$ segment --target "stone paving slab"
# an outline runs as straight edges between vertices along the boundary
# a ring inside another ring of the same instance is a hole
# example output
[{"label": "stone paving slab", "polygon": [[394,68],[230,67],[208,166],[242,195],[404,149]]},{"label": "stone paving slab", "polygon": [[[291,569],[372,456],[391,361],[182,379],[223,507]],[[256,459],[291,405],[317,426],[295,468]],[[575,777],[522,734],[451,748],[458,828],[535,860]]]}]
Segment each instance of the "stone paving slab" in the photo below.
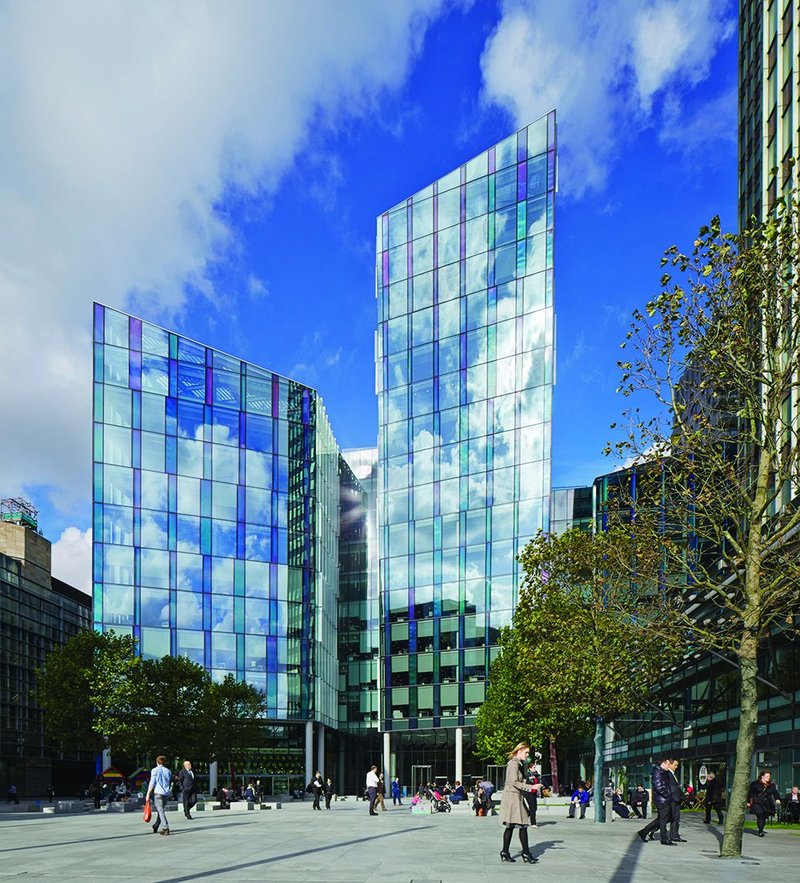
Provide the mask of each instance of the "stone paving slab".
[{"label": "stone paving slab", "polygon": [[[774,827],[763,840],[746,831],[743,861],[725,861],[717,858],[719,827],[703,825],[699,816],[683,815],[681,833],[690,842],[667,848],[656,842],[644,844],[635,835],[642,822],[621,820],[607,826],[550,815],[537,830],[529,830],[532,851],[539,857],[539,865],[500,864],[502,829],[498,819],[459,813],[412,816],[405,805],[369,818],[364,802],[333,804],[330,811],[312,812],[310,803],[284,805],[281,813],[202,813],[190,821],[172,814],[170,837],[155,836],[138,814],[41,815],[6,815],[0,818],[0,880],[16,878],[50,880],[144,880],[162,883],[235,879],[239,883],[268,880],[325,881],[332,883],[459,883],[518,879],[544,873],[563,883],[598,881],[618,883],[649,878],[674,883],[696,880],[724,883],[764,878],[789,880],[796,878],[800,835]],[[511,854],[519,857],[519,844],[515,835]]]}]

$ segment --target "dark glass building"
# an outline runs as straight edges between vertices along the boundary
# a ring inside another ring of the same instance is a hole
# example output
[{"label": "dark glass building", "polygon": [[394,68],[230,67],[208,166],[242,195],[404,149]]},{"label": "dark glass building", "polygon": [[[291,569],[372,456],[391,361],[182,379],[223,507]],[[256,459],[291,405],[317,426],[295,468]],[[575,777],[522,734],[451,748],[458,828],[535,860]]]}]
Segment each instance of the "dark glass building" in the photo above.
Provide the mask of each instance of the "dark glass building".
[{"label": "dark glass building", "polygon": [[0,788],[4,797],[12,783],[23,798],[45,799],[47,786],[52,784],[57,796],[73,797],[95,778],[95,759],[92,755],[63,751],[44,736],[43,713],[35,701],[35,670],[43,664],[47,654],[76,634],[91,627],[91,598],[83,592],[51,576],[51,543],[38,532],[35,514],[27,507],[3,506],[0,520]]}]

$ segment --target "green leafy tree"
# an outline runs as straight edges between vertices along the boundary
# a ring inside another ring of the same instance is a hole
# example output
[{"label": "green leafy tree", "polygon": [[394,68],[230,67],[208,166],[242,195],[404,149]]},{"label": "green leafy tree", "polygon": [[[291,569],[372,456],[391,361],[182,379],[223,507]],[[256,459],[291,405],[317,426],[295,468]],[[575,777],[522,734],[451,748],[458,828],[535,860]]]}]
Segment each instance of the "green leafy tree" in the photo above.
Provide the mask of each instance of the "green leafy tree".
[{"label": "green leafy tree", "polygon": [[233,675],[228,674],[221,683],[212,683],[204,702],[204,714],[209,730],[210,755],[213,759],[227,763],[233,780],[236,765],[240,765],[246,757],[248,750],[260,746],[264,738],[264,716],[266,712],[266,698],[263,693],[251,685],[236,680]]},{"label": "green leafy tree", "polygon": [[[674,246],[665,253],[661,292],[636,314],[625,344],[631,354],[621,363],[623,395],[634,397],[624,436],[614,445],[624,457],[642,458],[662,473],[677,542],[664,542],[655,522],[639,532],[643,542],[661,545],[674,587],[675,615],[671,624],[695,650],[704,648],[733,661],[739,671],[739,725],[734,772],[721,852],[725,857],[740,857],[746,797],[755,745],[758,709],[758,653],[775,630],[795,630],[800,599],[800,508],[797,504],[800,469],[799,409],[800,375],[800,246],[797,203],[794,197],[786,206],[780,201],[773,216],[738,235],[723,233],[718,217],[701,230],[692,251],[684,253]],[[639,511],[664,505],[663,501],[639,499]]]},{"label": "green leafy tree", "polygon": [[136,643],[132,637],[88,631],[74,636],[47,656],[36,676],[36,700],[43,710],[46,734],[65,747],[99,752],[111,744],[121,751],[135,750],[139,721],[142,717],[133,676],[141,661],[136,657]]},{"label": "green leafy tree", "polygon": [[[548,605],[540,604],[529,608],[514,618],[514,626],[503,628],[499,640],[500,652],[492,663],[486,697],[477,716],[477,752],[481,756],[504,764],[509,749],[521,739],[534,746],[549,746],[549,758],[553,789],[558,790],[558,762],[556,745],[586,734],[590,728],[588,720],[561,698],[556,701],[555,687],[548,676],[544,681],[531,666],[533,659],[543,672],[554,662],[547,648],[547,634],[552,612]],[[562,615],[567,599],[561,597]]]},{"label": "green leafy tree", "polygon": [[[477,721],[482,730],[479,744],[499,750],[503,738],[506,747],[516,741],[511,732],[529,735],[537,743],[560,733],[577,734],[595,729],[595,787],[601,788],[605,724],[619,715],[641,711],[648,700],[649,690],[675,651],[675,640],[649,628],[664,616],[658,586],[659,556],[639,547],[631,528],[617,527],[594,536],[574,529],[558,536],[540,534],[529,543],[519,557],[526,573],[511,629],[498,661],[508,654],[513,657],[491,667],[488,698],[489,712]],[[630,560],[638,558],[636,579],[631,578]],[[595,820],[602,820],[602,804],[595,801]],[[509,724],[499,723],[505,702]],[[519,681],[526,686],[521,696],[517,688]],[[491,734],[492,724],[502,739]]]},{"label": "green leafy tree", "polygon": [[206,758],[209,753],[211,738],[204,712],[213,685],[205,668],[183,657],[166,656],[157,660],[143,660],[136,673],[135,681],[143,716],[138,745],[140,750],[152,756],[163,754],[176,767],[182,758]]}]

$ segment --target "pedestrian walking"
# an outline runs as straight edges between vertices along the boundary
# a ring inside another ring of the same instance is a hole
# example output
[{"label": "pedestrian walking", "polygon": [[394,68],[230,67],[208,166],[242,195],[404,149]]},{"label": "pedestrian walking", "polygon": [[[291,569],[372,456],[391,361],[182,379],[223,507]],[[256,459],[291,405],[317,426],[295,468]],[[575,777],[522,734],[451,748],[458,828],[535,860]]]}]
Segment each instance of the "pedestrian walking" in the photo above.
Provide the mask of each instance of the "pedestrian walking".
[{"label": "pedestrian walking", "polygon": [[723,803],[721,782],[717,779],[715,773],[709,771],[705,787],[705,815],[704,824],[710,824],[712,808],[716,811],[719,824],[723,824],[723,816],[722,809]]},{"label": "pedestrian walking", "polygon": [[382,772],[378,778],[378,789],[376,797],[376,802],[380,807],[383,812],[386,812],[385,799],[385,786],[384,775]]},{"label": "pedestrian walking", "polygon": [[396,775],[392,782],[391,788],[392,792],[393,805],[402,805],[401,794],[401,788],[399,779]]},{"label": "pedestrian walking", "polygon": [[670,823],[670,840],[674,843],[687,842],[680,834],[681,803],[683,798],[684,791],[681,787],[676,774],[679,764],[678,758],[672,758],[670,762],[670,785],[672,797],[672,813]]},{"label": "pedestrian walking", "polygon": [[153,797],[157,818],[152,827],[153,833],[159,833],[159,827],[162,835],[169,835],[169,825],[166,815],[166,803],[171,794],[172,774],[166,766],[166,758],[159,755],[156,759],[156,765],[151,771],[147,795],[147,799]]},{"label": "pedestrian walking", "polygon": [[653,766],[651,773],[651,780],[653,792],[653,801],[658,814],[647,826],[637,832],[637,836],[645,843],[653,834],[657,828],[660,832],[660,841],[662,845],[673,845],[669,835],[669,826],[672,816],[672,792],[670,780],[671,758],[665,756],[658,765]]},{"label": "pedestrian walking", "polygon": [[366,787],[369,803],[369,815],[374,816],[378,815],[374,809],[378,791],[379,781],[376,765],[372,765],[366,776]]},{"label": "pedestrian walking", "polygon": [[325,802],[326,810],[330,810],[331,801],[334,795],[334,784],[331,778],[327,777],[325,784],[324,792],[325,796]]},{"label": "pedestrian walking", "polygon": [[759,837],[765,837],[764,827],[767,816],[771,816],[776,813],[777,805],[781,803],[780,795],[771,779],[771,772],[763,771],[757,780],[751,784],[748,793],[748,806],[750,810],[756,817]]},{"label": "pedestrian walking", "polygon": [[312,788],[313,801],[312,810],[321,810],[320,801],[324,791],[324,783],[321,772],[317,770],[311,784]]},{"label": "pedestrian walking", "polygon": [[179,783],[182,796],[183,808],[185,817],[190,820],[192,819],[191,810],[196,803],[196,783],[190,760],[184,760],[183,767],[179,775]]},{"label": "pedestrian walking", "polygon": [[538,861],[529,851],[527,828],[529,821],[524,795],[533,790],[540,790],[542,785],[531,785],[526,783],[524,774],[525,764],[531,751],[527,743],[519,742],[509,754],[504,788],[500,808],[501,821],[505,828],[503,835],[502,850],[500,854],[501,861],[514,863],[516,860],[510,856],[510,847],[514,829],[518,829],[523,861],[527,863],[534,863]]},{"label": "pedestrian walking", "polygon": [[9,803],[19,804],[17,789],[15,784],[12,784],[8,790],[8,797]]}]

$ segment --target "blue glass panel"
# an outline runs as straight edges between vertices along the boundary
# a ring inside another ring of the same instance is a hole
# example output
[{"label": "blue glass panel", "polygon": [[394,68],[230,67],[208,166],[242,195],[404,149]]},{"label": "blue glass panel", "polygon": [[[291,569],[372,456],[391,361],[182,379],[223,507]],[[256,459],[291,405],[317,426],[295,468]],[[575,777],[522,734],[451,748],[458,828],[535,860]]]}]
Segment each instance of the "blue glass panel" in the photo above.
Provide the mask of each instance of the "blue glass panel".
[{"label": "blue glass panel", "polygon": [[223,521],[212,520],[212,551],[215,556],[232,557],[236,557],[236,523]]},{"label": "blue glass panel", "polygon": [[219,370],[215,368],[213,374],[213,402],[217,405],[223,405],[233,408],[239,408],[240,404],[240,376],[241,375]]},{"label": "blue glass panel", "polygon": [[246,445],[249,450],[257,451],[267,453],[271,452],[273,447],[272,426],[273,421],[268,418],[251,414],[247,416],[246,423]]},{"label": "blue glass panel", "polygon": [[141,352],[130,350],[129,367],[129,385],[131,389],[141,389]]},{"label": "blue glass panel", "polygon": [[168,359],[147,353],[142,354],[142,371],[141,386],[144,391],[153,392],[165,397],[169,392]]},{"label": "blue glass panel", "polygon": [[187,364],[179,361],[177,371],[177,394],[180,398],[191,399],[201,402],[205,401],[205,368],[201,365]]}]

